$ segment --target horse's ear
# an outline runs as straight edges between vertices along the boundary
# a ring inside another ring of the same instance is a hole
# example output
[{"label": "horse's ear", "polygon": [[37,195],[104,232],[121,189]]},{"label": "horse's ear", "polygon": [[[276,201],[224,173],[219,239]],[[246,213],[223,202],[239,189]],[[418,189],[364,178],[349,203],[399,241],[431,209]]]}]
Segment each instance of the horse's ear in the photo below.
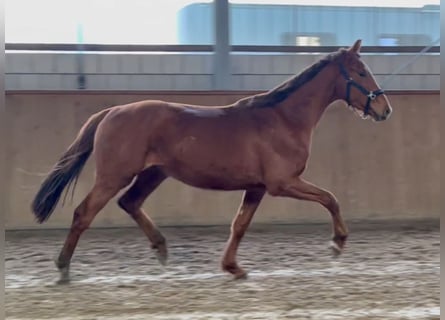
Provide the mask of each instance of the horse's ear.
[{"label": "horse's ear", "polygon": [[362,40],[360,39],[359,38],[349,50],[350,50],[350,51],[358,54],[360,52],[361,44]]}]

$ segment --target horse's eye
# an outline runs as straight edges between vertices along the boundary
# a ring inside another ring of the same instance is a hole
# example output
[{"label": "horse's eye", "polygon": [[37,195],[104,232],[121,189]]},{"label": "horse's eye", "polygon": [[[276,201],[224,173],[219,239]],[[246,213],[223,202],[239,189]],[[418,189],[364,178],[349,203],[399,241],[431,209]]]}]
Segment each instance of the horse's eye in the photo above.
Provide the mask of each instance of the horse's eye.
[{"label": "horse's eye", "polygon": [[362,77],[366,77],[367,75],[366,71],[362,71],[357,73],[360,75],[358,76]]}]

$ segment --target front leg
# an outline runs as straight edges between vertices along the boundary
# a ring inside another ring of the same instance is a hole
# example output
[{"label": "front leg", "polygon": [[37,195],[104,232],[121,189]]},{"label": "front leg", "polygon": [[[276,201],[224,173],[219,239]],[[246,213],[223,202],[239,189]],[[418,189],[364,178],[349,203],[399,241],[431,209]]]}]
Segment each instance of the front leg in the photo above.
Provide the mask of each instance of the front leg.
[{"label": "front leg", "polygon": [[319,203],[329,210],[332,217],[333,225],[333,233],[334,233],[331,244],[331,248],[336,255],[341,253],[345,245],[346,240],[348,236],[348,230],[341,216],[338,201],[332,193],[316,186],[298,177],[284,182],[273,182],[268,184],[267,188],[269,193],[273,196],[280,196],[291,197],[297,199],[313,201]]},{"label": "front leg", "polygon": [[243,196],[243,199],[238,211],[231,225],[231,233],[224,254],[222,261],[222,266],[223,270],[233,274],[235,279],[245,278],[247,274],[243,269],[238,266],[236,259],[237,250],[242,239],[252,219],[254,214],[260,203],[265,193],[265,189],[261,188],[261,189],[246,190]]}]

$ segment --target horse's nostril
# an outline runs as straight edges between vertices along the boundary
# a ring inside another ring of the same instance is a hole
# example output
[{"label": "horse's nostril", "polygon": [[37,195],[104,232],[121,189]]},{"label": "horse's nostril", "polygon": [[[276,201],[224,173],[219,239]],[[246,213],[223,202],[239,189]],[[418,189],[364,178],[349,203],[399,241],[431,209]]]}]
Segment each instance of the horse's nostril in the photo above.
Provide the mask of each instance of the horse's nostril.
[{"label": "horse's nostril", "polygon": [[384,120],[388,119],[392,111],[390,107],[388,107],[388,109],[387,107],[381,116],[380,115],[380,120]]}]

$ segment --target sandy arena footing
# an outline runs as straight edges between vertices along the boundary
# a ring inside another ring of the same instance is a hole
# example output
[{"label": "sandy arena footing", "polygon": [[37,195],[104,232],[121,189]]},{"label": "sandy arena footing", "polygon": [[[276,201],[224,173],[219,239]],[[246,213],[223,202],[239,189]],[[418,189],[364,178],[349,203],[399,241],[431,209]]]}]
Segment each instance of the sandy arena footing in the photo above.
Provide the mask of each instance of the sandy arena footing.
[{"label": "sandy arena footing", "polygon": [[332,320],[337,319],[440,319],[440,231],[438,221],[409,221],[393,223],[349,223],[350,235],[344,255],[334,259],[328,249],[331,232],[329,224],[307,225],[253,226],[246,235],[239,250],[238,261],[250,273],[247,280],[232,281],[230,276],[222,272],[219,264],[230,227],[161,228],[168,241],[170,253],[167,267],[160,266],[150,248],[148,241],[139,229],[116,229],[88,230],[81,239],[71,264],[72,283],[65,285],[57,285],[58,274],[52,261],[60,249],[67,233],[60,230],[8,232],[6,236],[6,315],[9,320],[41,319],[66,320],[152,320],[161,320],[298,319]]}]

